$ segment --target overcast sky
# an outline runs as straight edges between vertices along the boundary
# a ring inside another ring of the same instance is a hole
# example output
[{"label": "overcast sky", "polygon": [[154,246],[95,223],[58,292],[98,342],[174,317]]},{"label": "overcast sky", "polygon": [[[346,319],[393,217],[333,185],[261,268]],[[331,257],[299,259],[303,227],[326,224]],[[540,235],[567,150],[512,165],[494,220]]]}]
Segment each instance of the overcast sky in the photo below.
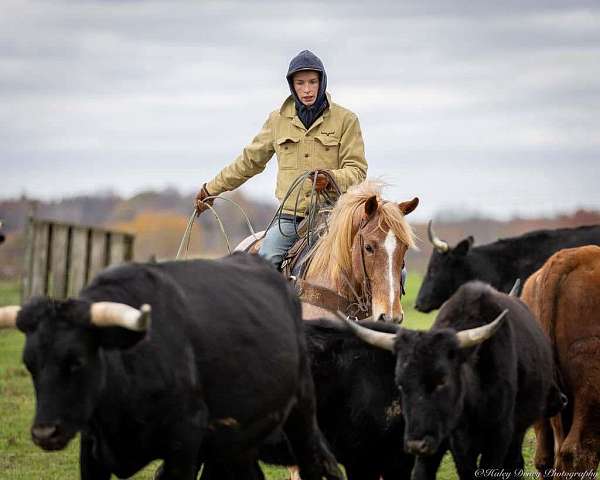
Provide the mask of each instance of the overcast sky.
[{"label": "overcast sky", "polygon": [[[442,212],[476,212],[501,217],[569,212],[578,207],[600,208],[600,1],[401,1],[371,2],[349,0],[321,2],[243,1],[116,1],[0,0],[0,198],[26,194],[49,198],[106,190],[128,195],[144,189],[174,186],[191,192],[233,159],[258,131],[270,111],[279,107],[289,92],[284,76],[291,57],[306,47],[320,56],[326,66],[332,99],[357,113],[363,128],[370,177],[381,177],[391,184],[385,197],[399,201],[419,195],[422,203],[414,215],[422,220]],[[257,198],[274,199],[276,164],[274,159],[265,172],[244,184],[243,191]]]}]

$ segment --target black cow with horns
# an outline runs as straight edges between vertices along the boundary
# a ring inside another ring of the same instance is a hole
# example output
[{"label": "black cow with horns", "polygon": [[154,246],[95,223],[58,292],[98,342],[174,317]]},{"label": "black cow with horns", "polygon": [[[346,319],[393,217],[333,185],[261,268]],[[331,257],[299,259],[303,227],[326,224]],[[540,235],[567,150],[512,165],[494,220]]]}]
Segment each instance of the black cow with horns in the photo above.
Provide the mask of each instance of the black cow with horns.
[{"label": "black cow with horns", "polygon": [[461,287],[441,309],[430,331],[417,331],[401,328],[394,334],[375,332],[348,320],[347,325],[364,341],[394,353],[396,357],[395,381],[401,392],[401,408],[406,423],[404,439],[405,449],[417,455],[413,479],[430,478],[439,465],[441,443],[447,438],[460,479],[473,479],[478,466],[485,477],[486,469],[503,469],[508,472],[517,472],[524,467],[521,449],[525,432],[537,419],[557,414],[564,405],[565,398],[558,388],[554,375],[552,351],[548,340],[528,309],[520,300],[499,292],[480,282],[470,282]]},{"label": "black cow with horns", "polygon": [[108,480],[113,473],[121,478],[129,477],[155,459],[164,459],[156,478],[163,480],[194,480],[203,461],[223,479],[265,478],[258,468],[249,476],[245,473],[256,458],[256,449],[266,436],[279,427],[286,432],[304,480],[343,479],[333,456],[329,453],[316,422],[314,393],[298,300],[281,275],[256,256],[237,254],[215,261],[203,260],[154,264],[130,264],[105,270],[75,299],[58,301],[36,297],[23,307],[0,308],[0,325],[15,324],[26,336],[23,360],[32,377],[36,394],[36,411],[31,433],[34,443],[46,450],[62,450],[77,432],[81,432],[80,468],[82,480]]},{"label": "black cow with horns", "polygon": [[426,275],[418,293],[415,306],[418,311],[428,312],[438,308],[463,284],[472,280],[479,280],[488,283],[498,290],[507,292],[516,278],[524,282],[528,277],[542,266],[548,258],[561,249],[593,244],[600,245],[600,225],[558,229],[533,231],[521,236],[502,239],[482,246],[473,246],[474,240],[471,235],[452,247],[446,242],[438,238],[429,221],[428,232],[430,241],[434,248],[431,255]]},{"label": "black cow with horns", "polygon": [[[394,382],[395,360],[389,353],[364,343],[349,331],[341,321],[334,319],[318,319],[304,322],[307,342],[317,401],[317,416],[320,427],[337,459],[344,466],[348,480],[391,480],[408,479],[414,463],[414,455],[406,454],[402,448],[404,422],[400,411],[399,394]],[[281,436],[272,436],[261,449],[261,460],[270,463],[292,465],[296,462],[287,450],[285,438]],[[396,326],[388,323],[370,321],[362,324],[381,332],[388,333],[396,331]],[[218,476],[203,476],[201,480],[218,480]]]}]

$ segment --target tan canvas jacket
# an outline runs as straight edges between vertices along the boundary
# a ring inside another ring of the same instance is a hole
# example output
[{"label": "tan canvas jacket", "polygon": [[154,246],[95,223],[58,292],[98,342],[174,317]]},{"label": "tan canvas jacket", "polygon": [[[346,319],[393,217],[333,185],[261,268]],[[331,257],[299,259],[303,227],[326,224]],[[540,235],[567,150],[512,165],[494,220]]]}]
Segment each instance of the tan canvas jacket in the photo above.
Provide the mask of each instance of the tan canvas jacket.
[{"label": "tan canvas jacket", "polygon": [[[293,97],[288,97],[280,109],[271,113],[259,133],[234,162],[224,168],[206,186],[212,196],[237,188],[250,178],[262,171],[275,152],[278,160],[278,171],[275,195],[281,203],[294,179],[304,172],[317,169],[326,169],[331,171],[343,193],[352,185],[362,182],[366,178],[367,170],[363,141],[358,118],[350,111],[332,102],[328,93],[329,106],[307,131],[296,114],[296,109]],[[306,180],[297,213],[302,216],[308,206],[310,182]],[[284,213],[293,213],[296,199],[295,193],[284,205]]]}]

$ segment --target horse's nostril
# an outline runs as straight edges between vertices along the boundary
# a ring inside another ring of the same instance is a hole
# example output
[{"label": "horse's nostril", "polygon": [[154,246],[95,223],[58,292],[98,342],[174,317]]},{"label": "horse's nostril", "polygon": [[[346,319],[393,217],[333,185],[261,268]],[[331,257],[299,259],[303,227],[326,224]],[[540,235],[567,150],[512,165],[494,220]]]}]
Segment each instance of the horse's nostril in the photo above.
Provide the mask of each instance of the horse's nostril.
[{"label": "horse's nostril", "polygon": [[379,321],[386,322],[390,322],[391,320],[391,316],[384,313],[383,313],[381,314],[380,314],[377,320]]}]

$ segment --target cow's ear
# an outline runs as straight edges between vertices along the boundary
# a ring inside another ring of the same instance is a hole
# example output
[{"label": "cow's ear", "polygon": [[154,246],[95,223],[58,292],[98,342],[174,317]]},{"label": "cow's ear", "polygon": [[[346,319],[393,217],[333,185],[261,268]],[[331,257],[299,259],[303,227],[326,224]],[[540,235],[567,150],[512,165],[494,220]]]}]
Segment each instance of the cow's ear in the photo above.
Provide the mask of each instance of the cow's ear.
[{"label": "cow's ear", "polygon": [[128,349],[136,345],[146,337],[147,332],[143,331],[141,332],[129,330],[121,327],[93,327],[95,331],[96,336],[99,346],[108,350],[123,350]]},{"label": "cow's ear", "polygon": [[419,203],[419,201],[418,197],[416,197],[409,201],[399,203],[399,207],[403,215],[405,216],[415,210]]},{"label": "cow's ear", "polygon": [[469,250],[473,244],[475,239],[471,236],[470,236],[460,242],[452,249],[452,253],[453,253],[457,255],[462,256],[466,255]]}]

